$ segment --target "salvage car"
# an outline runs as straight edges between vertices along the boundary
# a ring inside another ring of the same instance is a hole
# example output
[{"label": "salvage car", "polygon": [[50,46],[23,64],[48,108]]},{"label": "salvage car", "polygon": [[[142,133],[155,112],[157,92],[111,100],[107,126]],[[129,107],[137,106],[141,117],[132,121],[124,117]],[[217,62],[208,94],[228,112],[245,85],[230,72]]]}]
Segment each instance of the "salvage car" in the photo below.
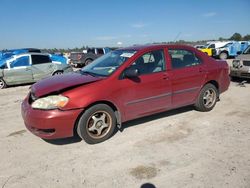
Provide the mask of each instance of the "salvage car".
[{"label": "salvage car", "polygon": [[15,55],[8,59],[2,60],[0,62],[0,89],[2,89],[8,86],[13,85],[31,83],[35,82],[49,76],[61,74],[73,71],[71,67],[69,65],[52,63],[52,62],[48,54],[36,53],[25,53],[23,54]]},{"label": "salvage car", "polygon": [[198,111],[209,111],[213,109],[219,99],[220,94],[228,89],[230,81],[229,76],[229,68],[225,61],[217,61],[198,50],[192,47],[183,45],[148,45],[144,46],[136,46],[115,50],[104,55],[82,69],[78,72],[42,80],[32,85],[29,93],[22,103],[22,116],[27,129],[36,135],[44,139],[52,139],[70,137],[76,133],[89,144],[95,144],[103,141],[111,137],[115,131],[116,127],[121,128],[123,122],[180,107],[189,105],[193,105]]},{"label": "salvage car", "polygon": [[233,78],[231,79],[238,78],[245,78],[250,79],[250,46],[248,46],[243,53],[238,56],[233,60],[232,65],[230,68],[230,76]]}]

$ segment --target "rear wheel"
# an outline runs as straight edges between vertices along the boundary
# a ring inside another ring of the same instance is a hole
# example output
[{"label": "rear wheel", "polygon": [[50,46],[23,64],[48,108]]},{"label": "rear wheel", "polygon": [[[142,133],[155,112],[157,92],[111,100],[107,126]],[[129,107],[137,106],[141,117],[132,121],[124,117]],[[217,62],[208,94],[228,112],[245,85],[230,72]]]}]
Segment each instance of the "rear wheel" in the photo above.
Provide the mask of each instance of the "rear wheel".
[{"label": "rear wheel", "polygon": [[93,60],[91,59],[87,59],[85,62],[85,66],[91,63],[92,63]]},{"label": "rear wheel", "polygon": [[114,132],[116,125],[116,120],[114,112],[110,106],[103,104],[98,104],[91,107],[84,112],[80,118],[77,127],[77,131],[78,135],[88,143],[90,144],[94,144],[102,142],[106,140],[111,137]]},{"label": "rear wheel", "polygon": [[199,95],[195,104],[195,108],[199,111],[203,111],[203,112],[212,110],[216,104],[218,97],[218,89],[212,84],[206,84],[201,90]]},{"label": "rear wheel", "polygon": [[0,89],[6,88],[6,84],[4,80],[2,79],[4,78],[0,78]]}]

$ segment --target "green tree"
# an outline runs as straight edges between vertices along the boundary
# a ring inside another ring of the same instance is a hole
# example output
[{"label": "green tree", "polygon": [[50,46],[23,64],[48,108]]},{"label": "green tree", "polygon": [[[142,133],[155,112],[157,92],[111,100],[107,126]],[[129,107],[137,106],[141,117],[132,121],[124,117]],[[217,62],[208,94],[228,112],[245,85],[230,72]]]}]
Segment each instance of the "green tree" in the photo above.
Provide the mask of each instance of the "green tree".
[{"label": "green tree", "polygon": [[242,40],[242,38],[241,34],[237,33],[235,33],[231,36],[230,40],[233,40],[238,41]]},{"label": "green tree", "polygon": [[243,39],[243,40],[250,41],[250,34],[248,34],[244,36]]}]

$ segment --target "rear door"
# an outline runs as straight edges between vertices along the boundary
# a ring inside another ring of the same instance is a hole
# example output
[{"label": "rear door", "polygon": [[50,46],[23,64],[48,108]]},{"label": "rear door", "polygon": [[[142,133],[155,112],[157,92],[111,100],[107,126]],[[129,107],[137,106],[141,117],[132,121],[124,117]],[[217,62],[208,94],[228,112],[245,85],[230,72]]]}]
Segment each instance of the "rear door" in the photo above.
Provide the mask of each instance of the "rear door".
[{"label": "rear door", "polygon": [[173,107],[177,107],[192,104],[194,103],[197,96],[205,80],[207,72],[206,70],[205,63],[202,62],[201,58],[198,57],[193,51],[186,49],[170,49],[172,48],[168,49],[169,54],[171,57],[171,68],[172,68],[171,72],[172,94],[172,103]]},{"label": "rear door", "polygon": [[32,55],[31,56],[32,64],[31,69],[32,67],[32,72],[34,80],[37,81],[41,79],[46,77],[51,76],[54,71],[54,65],[48,55],[42,55],[34,54]]},{"label": "rear door", "polygon": [[34,81],[32,75],[30,60],[30,56],[28,55],[21,55],[23,56],[19,56],[8,63],[8,68],[7,68],[3,70],[4,74],[4,78],[7,84],[11,84],[9,85],[15,84],[30,83]]}]

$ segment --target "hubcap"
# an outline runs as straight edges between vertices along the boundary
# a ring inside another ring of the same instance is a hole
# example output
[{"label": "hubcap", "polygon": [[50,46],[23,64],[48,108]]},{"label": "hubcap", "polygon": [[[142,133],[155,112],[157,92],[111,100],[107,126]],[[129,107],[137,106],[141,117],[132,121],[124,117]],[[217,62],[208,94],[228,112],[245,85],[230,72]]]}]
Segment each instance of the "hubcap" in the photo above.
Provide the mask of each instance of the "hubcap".
[{"label": "hubcap", "polygon": [[224,59],[222,60],[227,59],[227,54],[225,53],[221,53],[220,55],[220,59]]},{"label": "hubcap", "polygon": [[112,123],[112,119],[109,113],[108,113],[104,111],[98,111],[96,112],[90,116],[87,122],[87,133],[93,138],[98,139],[104,137],[109,131],[111,127]]},{"label": "hubcap", "polygon": [[216,100],[216,93],[214,89],[208,89],[210,90],[206,90],[203,96],[203,102],[205,107],[208,108],[212,107],[214,104]]}]

